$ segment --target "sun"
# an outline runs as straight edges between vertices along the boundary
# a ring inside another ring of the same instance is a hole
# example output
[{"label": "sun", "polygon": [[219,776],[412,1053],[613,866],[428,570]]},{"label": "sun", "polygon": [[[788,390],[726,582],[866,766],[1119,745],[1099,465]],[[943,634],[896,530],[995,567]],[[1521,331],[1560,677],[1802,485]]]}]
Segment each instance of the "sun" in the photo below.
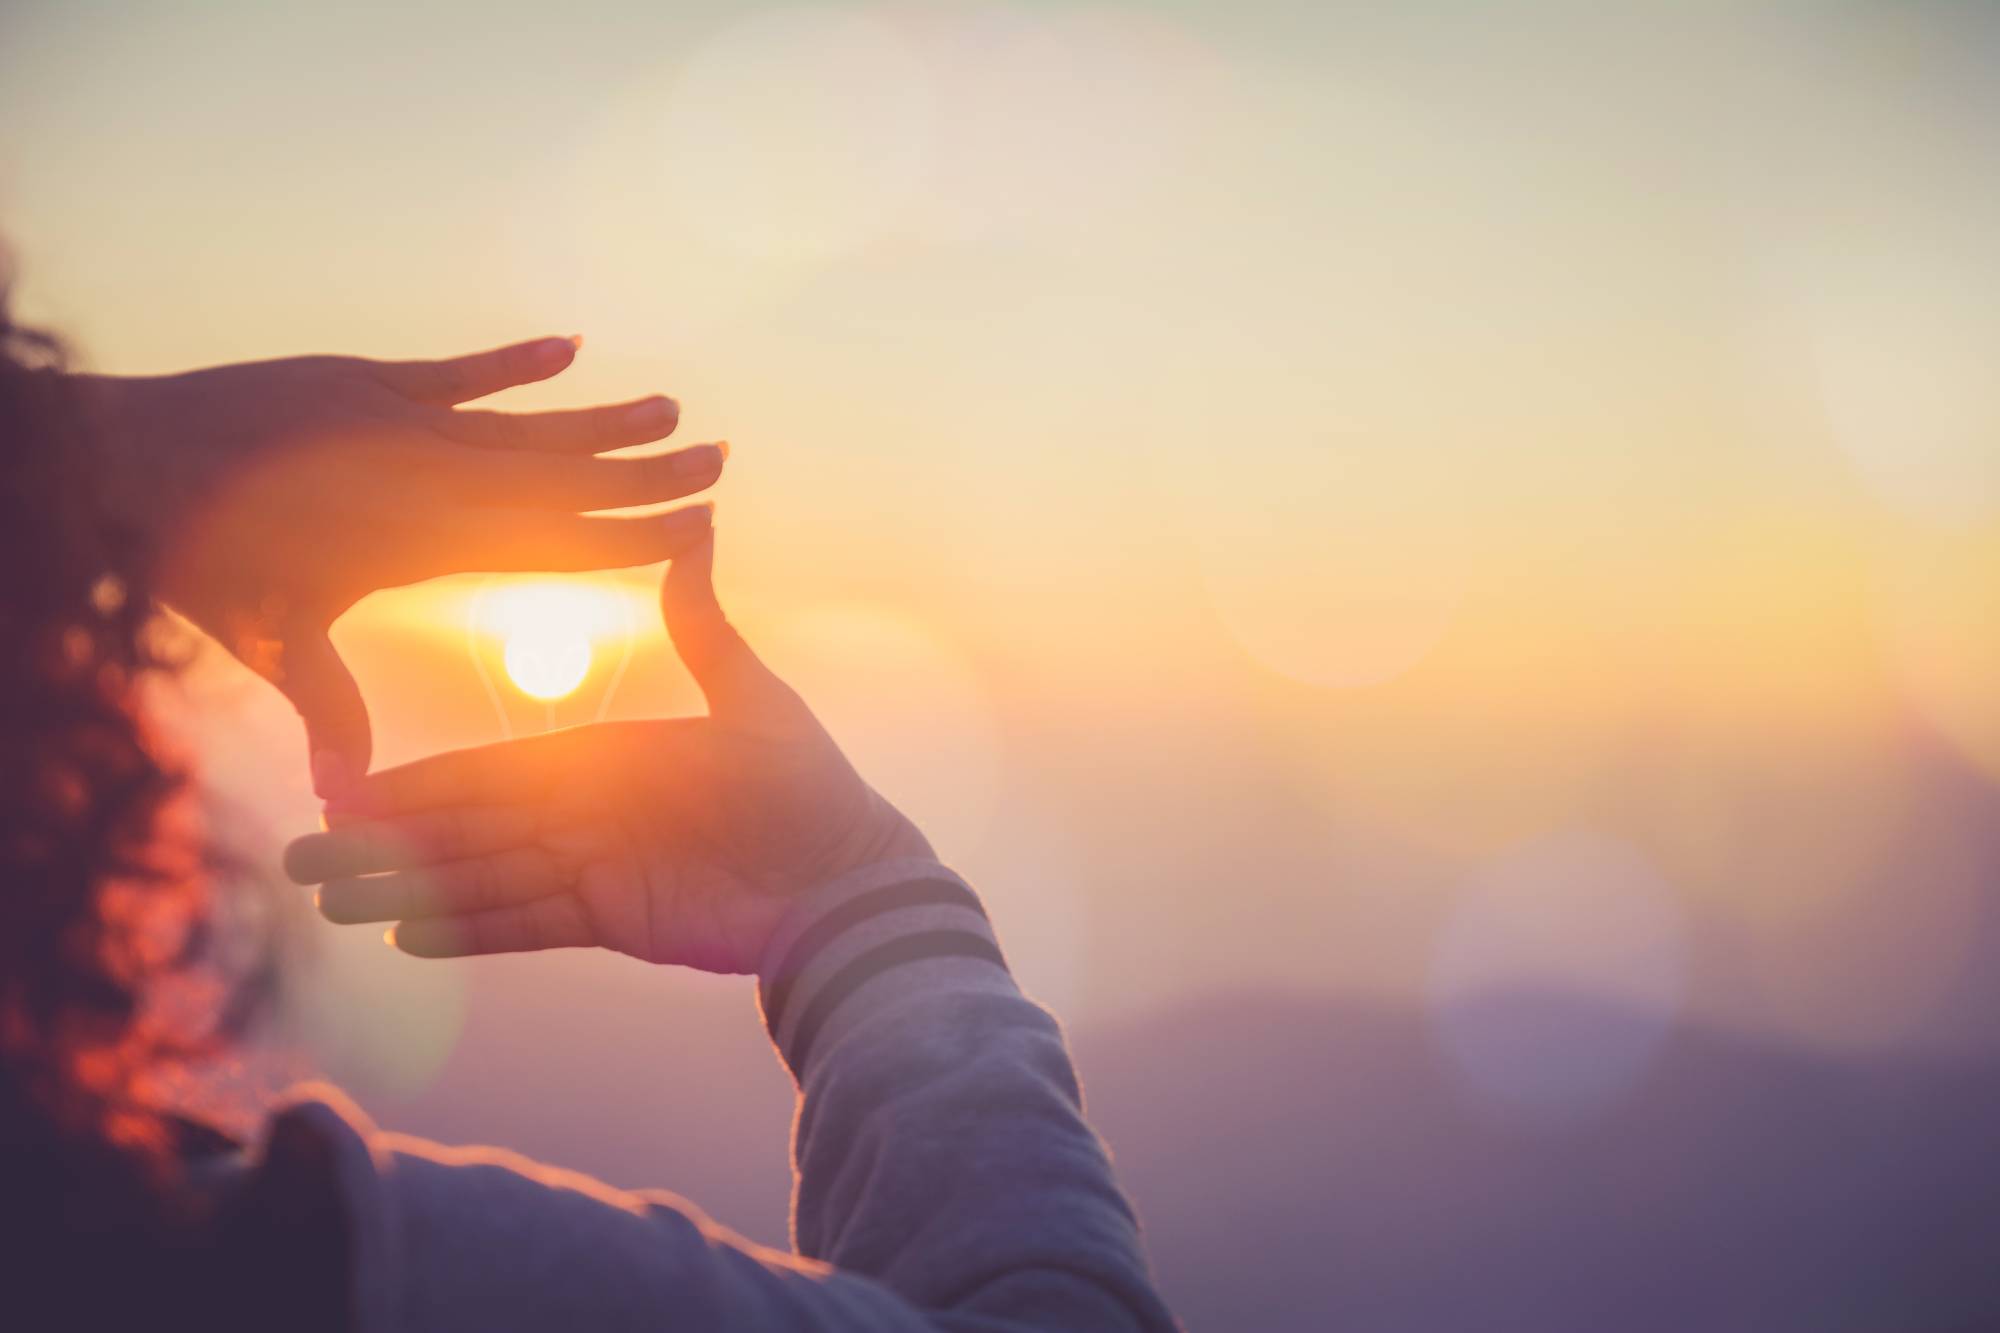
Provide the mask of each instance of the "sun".
[{"label": "sun", "polygon": [[481,608],[482,627],[499,641],[504,671],[509,682],[522,693],[540,701],[554,701],[572,694],[590,674],[598,642],[619,633],[620,610],[614,594],[584,582],[538,581],[505,584],[494,589]]},{"label": "sun", "polygon": [[524,693],[539,700],[555,700],[572,693],[588,674],[592,659],[591,643],[583,635],[558,629],[552,632],[520,631],[505,639],[502,662],[512,683]]}]

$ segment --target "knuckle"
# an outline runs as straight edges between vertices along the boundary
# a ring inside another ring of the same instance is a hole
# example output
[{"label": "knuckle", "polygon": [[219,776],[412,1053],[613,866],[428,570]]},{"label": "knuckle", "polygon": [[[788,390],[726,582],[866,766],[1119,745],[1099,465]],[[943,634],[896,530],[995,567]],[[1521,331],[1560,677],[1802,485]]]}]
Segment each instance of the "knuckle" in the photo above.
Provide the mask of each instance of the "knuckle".
[{"label": "knuckle", "polygon": [[439,853],[447,859],[461,859],[468,855],[472,839],[467,813],[461,809],[455,809],[445,814],[439,836]]},{"label": "knuckle", "polygon": [[638,461],[641,466],[639,477],[646,494],[658,496],[670,496],[680,494],[677,458],[673,453],[652,454]]},{"label": "knuckle", "polygon": [[434,363],[434,377],[437,390],[440,394],[455,399],[463,396],[469,387],[470,375],[463,360],[452,359]]},{"label": "knuckle", "polygon": [[378,363],[362,357],[341,355],[319,355],[296,358],[294,363],[301,374],[322,375],[350,380],[379,381]]},{"label": "knuckle", "polygon": [[601,448],[613,447],[622,438],[618,428],[619,414],[611,409],[599,409],[588,414],[590,422],[589,432],[593,442]]},{"label": "knuckle", "polygon": [[490,446],[498,442],[498,436],[490,414],[482,411],[459,409],[449,409],[449,429],[439,433],[482,446]]},{"label": "knuckle", "polygon": [[497,905],[497,881],[492,861],[483,859],[472,863],[466,868],[468,905],[473,912],[482,912]]}]

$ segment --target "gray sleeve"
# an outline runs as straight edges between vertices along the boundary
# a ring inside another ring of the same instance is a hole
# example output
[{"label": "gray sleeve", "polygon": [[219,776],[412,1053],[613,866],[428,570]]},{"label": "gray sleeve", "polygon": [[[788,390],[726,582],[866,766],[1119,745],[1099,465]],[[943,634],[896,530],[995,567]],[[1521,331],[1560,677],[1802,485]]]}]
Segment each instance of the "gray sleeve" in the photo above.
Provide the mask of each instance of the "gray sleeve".
[{"label": "gray sleeve", "polygon": [[1023,996],[1007,970],[979,900],[959,877],[931,862],[880,864],[817,891],[795,909],[768,947],[759,989],[768,1028],[803,1091],[793,1144],[798,1173],[793,1225],[799,1253],[882,1282],[920,1309],[973,1320],[966,1327],[1033,1330],[1163,1330],[1175,1327],[1148,1274],[1132,1209],[1114,1185],[1109,1156],[1083,1119],[1079,1086],[1055,1019]]},{"label": "gray sleeve", "polygon": [[1131,1211],[1113,1185],[1107,1155],[1082,1120],[1076,1082],[1056,1023],[1015,989],[976,901],[958,878],[929,863],[901,863],[831,884],[802,901],[772,942],[759,993],[780,1051],[801,1079],[794,1255],[757,1247],[671,1195],[628,1193],[491,1148],[452,1149],[377,1131],[333,1089],[314,1089],[277,1118],[306,1124],[330,1147],[352,1245],[354,1301],[358,1333],[575,1329],[705,1333],[723,1329],[877,1333],[1152,1333],[1174,1327],[1146,1272]]}]

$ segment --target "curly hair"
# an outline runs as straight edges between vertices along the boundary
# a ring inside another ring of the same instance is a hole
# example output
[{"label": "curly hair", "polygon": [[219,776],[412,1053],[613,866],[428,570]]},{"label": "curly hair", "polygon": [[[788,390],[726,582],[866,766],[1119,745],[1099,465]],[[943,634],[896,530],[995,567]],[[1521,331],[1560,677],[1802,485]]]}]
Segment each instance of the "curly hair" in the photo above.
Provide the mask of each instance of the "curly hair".
[{"label": "curly hair", "polygon": [[7,645],[0,714],[8,761],[0,770],[0,1118],[9,1150],[32,1139],[103,1145],[83,1192],[72,1178],[69,1199],[121,1193],[161,1140],[158,1119],[144,1111],[142,1080],[172,1040],[148,1022],[140,1004],[152,979],[184,962],[195,941],[203,887],[198,842],[171,817],[186,778],[163,761],[136,707],[141,678],[163,665],[149,648],[152,611],[146,580],[147,553],[137,524],[107,510],[91,480],[96,461],[91,436],[63,373],[63,351],[52,338],[18,327],[7,314],[5,274],[0,277],[0,538],[12,576],[0,601],[0,641]]},{"label": "curly hair", "polygon": [[160,648],[145,524],[106,500],[108,459],[56,340],[12,322],[4,255],[0,255],[0,554],[11,574],[0,597],[0,745],[0,1159],[0,1242],[9,1248],[10,1279],[0,1307],[11,1327],[120,1327],[167,1309],[211,1327],[251,1326],[255,1300],[268,1300],[300,1263],[267,1253],[282,1229],[187,1185],[190,1154],[230,1145],[158,1108],[160,1078],[224,1044],[240,1024],[235,990],[201,969],[215,869],[196,818],[191,779],[150,733],[140,703],[142,685],[173,666]]}]

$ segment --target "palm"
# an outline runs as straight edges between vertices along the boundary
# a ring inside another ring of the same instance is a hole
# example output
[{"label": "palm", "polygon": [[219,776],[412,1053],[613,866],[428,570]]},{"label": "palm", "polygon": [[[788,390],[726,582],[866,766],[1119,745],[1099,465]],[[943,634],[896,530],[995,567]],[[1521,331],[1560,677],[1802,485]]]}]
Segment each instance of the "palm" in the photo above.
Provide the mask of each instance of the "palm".
[{"label": "palm", "polygon": [[651,962],[678,963],[714,972],[742,972],[753,967],[759,942],[768,935],[779,904],[753,895],[747,879],[721,866],[677,857],[658,846],[632,838],[581,865],[574,892],[581,912],[593,929],[592,943]]},{"label": "palm", "polygon": [[596,944],[654,962],[685,964],[716,972],[752,969],[759,945],[798,888],[838,874],[853,855],[854,830],[866,828],[875,799],[801,703],[794,708],[778,707],[760,730],[707,718],[597,726],[571,733],[569,762],[550,766],[568,795],[545,805],[543,842],[561,864],[574,865],[573,896]]}]

